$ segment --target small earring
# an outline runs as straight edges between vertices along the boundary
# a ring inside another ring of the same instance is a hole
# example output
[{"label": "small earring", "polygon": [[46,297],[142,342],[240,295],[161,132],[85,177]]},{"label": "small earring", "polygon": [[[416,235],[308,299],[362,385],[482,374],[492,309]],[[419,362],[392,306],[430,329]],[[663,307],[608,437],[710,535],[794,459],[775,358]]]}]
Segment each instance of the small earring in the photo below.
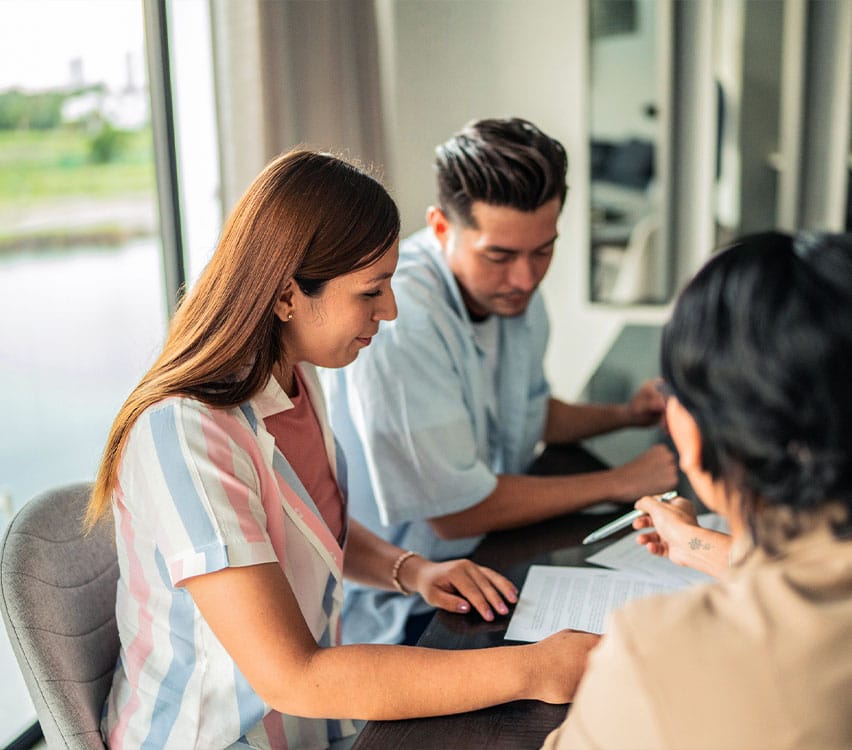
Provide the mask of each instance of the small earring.
[{"label": "small earring", "polygon": [[287,320],[290,321],[293,319],[293,315],[291,311],[287,316]]}]

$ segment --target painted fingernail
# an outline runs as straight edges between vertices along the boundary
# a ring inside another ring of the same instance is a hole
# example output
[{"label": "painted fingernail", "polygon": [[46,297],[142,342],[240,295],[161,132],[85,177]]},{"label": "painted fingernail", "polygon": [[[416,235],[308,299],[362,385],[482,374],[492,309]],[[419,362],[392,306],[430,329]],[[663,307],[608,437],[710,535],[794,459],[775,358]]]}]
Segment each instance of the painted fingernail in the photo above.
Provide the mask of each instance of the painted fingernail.
[{"label": "painted fingernail", "polygon": [[466,602],[459,602],[457,605],[457,611],[462,612],[468,612],[469,610],[469,604]]}]

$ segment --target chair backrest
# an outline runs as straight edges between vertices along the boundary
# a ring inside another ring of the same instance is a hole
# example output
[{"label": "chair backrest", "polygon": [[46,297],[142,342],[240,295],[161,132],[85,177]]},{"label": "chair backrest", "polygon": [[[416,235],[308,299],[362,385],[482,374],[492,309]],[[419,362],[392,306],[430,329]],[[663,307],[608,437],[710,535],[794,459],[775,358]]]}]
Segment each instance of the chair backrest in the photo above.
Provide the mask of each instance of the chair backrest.
[{"label": "chair backrest", "polygon": [[77,484],[46,492],[32,499],[13,517],[0,544],[0,604],[8,635],[32,699],[49,748],[105,748],[99,732],[100,715],[120,650],[115,618],[116,585],[118,569],[113,526],[108,518],[87,535],[82,531],[82,519],[92,486]]},{"label": "chair backrest", "polygon": [[659,243],[660,218],[653,214],[644,217],[637,222],[632,231],[608,301],[624,304],[659,301],[665,297],[665,278],[659,272],[660,252]]}]

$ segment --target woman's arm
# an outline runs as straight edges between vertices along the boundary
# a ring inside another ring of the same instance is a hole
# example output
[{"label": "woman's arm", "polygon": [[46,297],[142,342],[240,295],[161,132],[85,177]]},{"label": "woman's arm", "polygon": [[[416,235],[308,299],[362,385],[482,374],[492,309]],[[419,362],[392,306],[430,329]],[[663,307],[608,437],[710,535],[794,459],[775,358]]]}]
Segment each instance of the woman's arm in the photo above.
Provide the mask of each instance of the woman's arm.
[{"label": "woman's arm", "polygon": [[[398,580],[406,591],[419,593],[432,606],[452,612],[469,612],[471,604],[487,621],[494,620],[493,609],[502,614],[508,614],[506,602],[517,603],[517,589],[510,581],[495,571],[462,559],[439,563],[431,562],[418,554],[404,559],[398,567]],[[351,520],[343,573],[351,579],[378,588],[394,590],[393,568],[405,551],[380,538],[358,522]]]},{"label": "woman's arm", "polygon": [[569,702],[584,667],[587,652],[598,640],[597,636],[563,631],[537,644],[466,651],[448,651],[399,646],[358,645],[320,648],[307,627],[289,583],[277,563],[235,567],[187,579],[185,585],[208,624],[259,696],[278,711],[308,717],[377,719],[387,720],[463,712],[517,699],[535,699],[555,703]]}]

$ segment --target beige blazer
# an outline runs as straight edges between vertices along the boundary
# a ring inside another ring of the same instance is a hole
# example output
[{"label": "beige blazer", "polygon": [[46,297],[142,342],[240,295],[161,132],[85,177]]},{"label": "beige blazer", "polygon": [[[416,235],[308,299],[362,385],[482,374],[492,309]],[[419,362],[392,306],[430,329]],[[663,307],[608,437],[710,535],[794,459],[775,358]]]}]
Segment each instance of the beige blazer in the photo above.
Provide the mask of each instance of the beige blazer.
[{"label": "beige blazer", "polygon": [[759,550],[752,551],[723,582],[633,602],[612,616],[606,635],[590,656],[588,667],[566,721],[545,740],[545,750],[652,748],[656,750],[739,750],[827,750],[852,748],[852,541],[837,541],[825,527],[792,541],[781,558],[771,558]]}]

